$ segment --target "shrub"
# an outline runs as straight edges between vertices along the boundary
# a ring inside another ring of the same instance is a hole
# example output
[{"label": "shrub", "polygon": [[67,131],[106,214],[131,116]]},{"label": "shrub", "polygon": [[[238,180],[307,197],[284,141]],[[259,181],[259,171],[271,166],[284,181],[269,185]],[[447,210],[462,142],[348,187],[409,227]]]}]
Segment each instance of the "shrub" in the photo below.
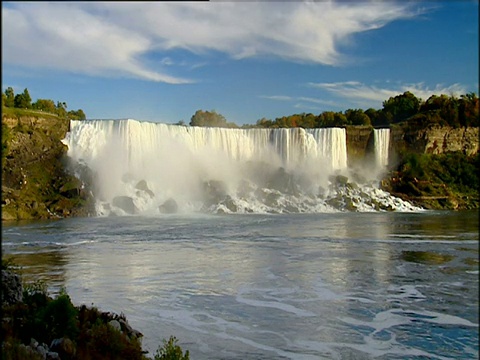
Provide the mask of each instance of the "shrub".
[{"label": "shrub", "polygon": [[181,348],[181,347],[176,344],[178,340],[175,336],[171,336],[168,341],[164,340],[163,341],[164,344],[163,347],[157,349],[154,360],[189,360],[189,352],[187,349],[184,355]]}]

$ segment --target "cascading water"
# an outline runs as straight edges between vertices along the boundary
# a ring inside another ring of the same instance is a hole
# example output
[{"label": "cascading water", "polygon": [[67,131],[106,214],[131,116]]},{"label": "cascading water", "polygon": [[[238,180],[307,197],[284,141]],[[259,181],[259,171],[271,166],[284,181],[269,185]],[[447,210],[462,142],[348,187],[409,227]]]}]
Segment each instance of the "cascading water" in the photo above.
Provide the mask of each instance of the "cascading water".
[{"label": "cascading water", "polygon": [[72,159],[73,169],[86,168],[92,176],[97,215],[151,214],[181,212],[272,213],[351,211],[400,210],[418,210],[408,203],[389,195],[371,184],[352,184],[348,180],[346,141],[345,129],[339,128],[305,129],[300,128],[280,129],[236,129],[193,127],[127,120],[105,120],[71,121],[70,130],[63,142],[68,146],[68,156]]},{"label": "cascading water", "polygon": [[384,128],[382,129],[374,129],[374,144],[376,165],[381,168],[387,167],[389,162],[389,155],[390,133],[390,128]]}]

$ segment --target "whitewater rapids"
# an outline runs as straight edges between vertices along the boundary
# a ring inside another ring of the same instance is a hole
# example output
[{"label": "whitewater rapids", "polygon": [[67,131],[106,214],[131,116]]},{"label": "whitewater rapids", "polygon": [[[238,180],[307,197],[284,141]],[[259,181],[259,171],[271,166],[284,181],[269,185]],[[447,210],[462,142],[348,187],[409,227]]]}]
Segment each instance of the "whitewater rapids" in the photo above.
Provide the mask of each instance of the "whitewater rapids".
[{"label": "whitewater rapids", "polygon": [[378,177],[388,164],[389,129],[375,130],[374,168],[363,174],[348,168],[346,133],[344,128],[232,129],[184,126],[128,120],[103,120],[71,121],[70,130],[63,141],[68,147],[71,171],[91,188],[96,200],[96,216],[202,212],[213,213],[311,213],[345,211],[416,211],[420,209],[380,189]]}]

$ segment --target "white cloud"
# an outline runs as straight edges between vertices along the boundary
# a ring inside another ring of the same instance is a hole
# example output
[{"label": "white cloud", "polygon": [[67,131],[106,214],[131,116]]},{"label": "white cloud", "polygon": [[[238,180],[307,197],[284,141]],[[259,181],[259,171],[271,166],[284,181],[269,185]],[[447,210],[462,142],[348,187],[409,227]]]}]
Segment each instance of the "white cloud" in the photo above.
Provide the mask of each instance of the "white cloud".
[{"label": "white cloud", "polygon": [[356,33],[379,28],[392,21],[415,16],[408,4],[390,1],[352,2],[336,2],[332,1],[310,2],[282,2],[64,2],[25,2],[2,4],[2,46],[4,62],[32,68],[50,68],[99,76],[129,76],[147,80],[170,83],[187,83],[193,80],[167,74],[165,67],[169,64],[159,62],[156,68],[148,68],[145,59],[154,52],[175,62],[170,51],[181,49],[200,56],[216,50],[235,59],[260,56],[281,58],[290,61],[335,65],[343,63],[344,59],[337,49],[339,44],[346,44]]},{"label": "white cloud", "polygon": [[427,87],[424,83],[404,84],[397,83],[395,87],[383,88],[376,86],[368,85],[355,81],[350,81],[346,82],[324,83],[309,83],[308,86],[325,90],[330,93],[346,99],[355,104],[368,107],[376,107],[381,106],[384,101],[408,91],[412,93],[418,98],[426,100],[431,96],[445,94],[458,96],[467,92],[465,87],[460,84],[455,84],[448,86],[442,84],[438,84],[433,88]]},{"label": "white cloud", "polygon": [[279,95],[274,95],[270,96],[260,96],[260,98],[262,98],[279,101],[292,101],[293,99],[293,98],[289,96]]}]

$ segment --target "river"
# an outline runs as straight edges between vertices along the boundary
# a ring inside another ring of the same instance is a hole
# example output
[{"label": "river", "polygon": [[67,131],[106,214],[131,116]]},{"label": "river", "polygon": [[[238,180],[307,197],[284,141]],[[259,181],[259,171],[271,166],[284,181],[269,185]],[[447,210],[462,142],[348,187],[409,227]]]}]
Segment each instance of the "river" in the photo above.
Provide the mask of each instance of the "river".
[{"label": "river", "polygon": [[247,214],[223,215],[193,214],[75,218],[4,225],[2,229],[2,254],[21,266],[25,281],[44,280],[53,296],[65,287],[74,304],[92,305],[102,310],[125,314],[131,325],[144,334],[143,347],[152,356],[163,340],[175,335],[183,349],[190,351],[191,359],[477,359],[479,335],[479,239],[478,212],[419,211],[415,212],[344,212],[309,214]]}]

